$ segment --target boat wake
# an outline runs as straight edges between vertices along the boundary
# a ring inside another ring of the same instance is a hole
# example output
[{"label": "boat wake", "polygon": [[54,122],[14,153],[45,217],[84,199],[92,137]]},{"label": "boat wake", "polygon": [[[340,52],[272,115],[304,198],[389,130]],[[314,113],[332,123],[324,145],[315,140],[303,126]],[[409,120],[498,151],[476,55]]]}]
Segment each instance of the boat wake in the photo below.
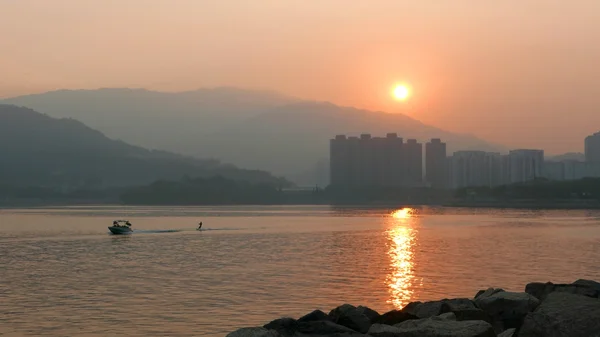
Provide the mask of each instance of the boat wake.
[{"label": "boat wake", "polygon": [[139,229],[135,229],[127,234],[154,234],[167,233],[188,232],[200,232],[219,231],[223,231],[240,230],[243,228],[204,228],[200,229],[194,228],[187,228],[183,229],[165,229],[151,230]]},{"label": "boat wake", "polygon": [[242,230],[242,228],[204,228],[200,229],[195,229],[195,231],[201,231],[199,232],[210,231],[221,231],[238,230]]},{"label": "boat wake", "polygon": [[162,230],[145,230],[135,229],[137,230],[133,230],[133,233],[142,233],[147,234],[164,233],[171,233],[185,231],[181,229]]}]

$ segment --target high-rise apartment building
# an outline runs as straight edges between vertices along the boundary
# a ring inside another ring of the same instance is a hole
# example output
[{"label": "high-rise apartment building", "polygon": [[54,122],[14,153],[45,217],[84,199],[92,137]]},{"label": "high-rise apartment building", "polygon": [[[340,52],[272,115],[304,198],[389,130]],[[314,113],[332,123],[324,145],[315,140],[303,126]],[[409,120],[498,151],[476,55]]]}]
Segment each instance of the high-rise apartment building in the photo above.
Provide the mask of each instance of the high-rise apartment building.
[{"label": "high-rise apartment building", "polygon": [[349,185],[353,178],[350,148],[350,140],[344,135],[337,135],[335,138],[330,140],[330,184],[334,186],[345,186]]},{"label": "high-rise apartment building", "polygon": [[421,143],[418,143],[416,139],[408,139],[404,146],[404,157],[406,165],[405,178],[405,185],[410,186],[418,186],[422,185],[423,175],[423,148]]},{"label": "high-rise apartment building", "polygon": [[503,172],[504,174],[503,157],[501,154],[481,151],[457,151],[449,159],[449,165],[450,187],[454,188],[475,187],[495,187],[503,184]]},{"label": "high-rise apartment building", "polygon": [[509,161],[509,171],[510,183],[516,183],[530,181],[543,176],[544,152],[543,150],[527,149],[521,149],[517,150],[511,150],[508,155]]},{"label": "high-rise apartment building", "polygon": [[446,188],[447,186],[446,147],[446,143],[442,142],[438,137],[425,144],[425,173],[426,180],[432,188]]},{"label": "high-rise apartment building", "polygon": [[482,151],[456,151],[451,158],[450,166],[451,176],[451,187],[457,189],[455,188],[473,187],[486,186],[486,180],[484,175],[485,169],[485,160],[486,152]]},{"label": "high-rise apartment building", "polygon": [[403,180],[402,176],[404,172],[403,151],[403,139],[391,132],[384,137],[373,137],[369,134],[363,134],[358,137],[347,137],[343,135],[339,135],[330,140],[330,184],[334,186],[353,187],[394,186],[400,186]]},{"label": "high-rise apartment building", "polygon": [[585,159],[587,163],[600,163],[600,132],[598,132],[585,138]]}]

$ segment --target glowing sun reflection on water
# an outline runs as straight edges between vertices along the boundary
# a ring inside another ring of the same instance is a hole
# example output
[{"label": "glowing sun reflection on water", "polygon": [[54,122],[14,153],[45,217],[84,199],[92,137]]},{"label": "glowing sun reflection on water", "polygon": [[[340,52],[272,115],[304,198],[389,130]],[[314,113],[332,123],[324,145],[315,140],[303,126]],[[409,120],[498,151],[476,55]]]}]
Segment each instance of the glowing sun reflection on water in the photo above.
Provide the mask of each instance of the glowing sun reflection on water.
[{"label": "glowing sun reflection on water", "polygon": [[413,258],[416,233],[414,213],[414,209],[408,208],[405,208],[391,212],[390,227],[387,232],[389,243],[389,247],[388,254],[390,258],[390,271],[386,278],[386,282],[389,288],[390,296],[388,303],[399,309],[408,304],[412,297],[414,291],[413,288],[414,277],[413,268]]}]

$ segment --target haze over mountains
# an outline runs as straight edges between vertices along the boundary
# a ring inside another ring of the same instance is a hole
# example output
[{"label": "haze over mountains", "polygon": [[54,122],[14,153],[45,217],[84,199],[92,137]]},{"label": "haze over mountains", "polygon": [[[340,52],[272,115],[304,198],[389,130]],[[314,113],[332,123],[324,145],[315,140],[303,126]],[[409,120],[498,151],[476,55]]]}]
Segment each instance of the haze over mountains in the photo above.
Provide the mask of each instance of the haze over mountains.
[{"label": "haze over mountains", "polygon": [[73,119],[56,119],[27,108],[0,104],[0,180],[0,184],[15,186],[42,186],[68,188],[107,188],[147,184],[160,179],[178,180],[185,176],[196,177],[213,177],[217,175],[232,179],[258,183],[286,184],[286,182],[265,172],[239,169],[231,165],[225,165],[216,161],[196,159],[162,151],[151,151],[119,141],[110,139],[101,133]]},{"label": "haze over mountains", "polygon": [[109,137],[148,148],[165,150],[202,158],[213,158],[245,168],[265,170],[288,177],[300,184],[327,184],[328,139],[337,134],[357,135],[364,132],[382,136],[389,132],[395,132],[405,138],[416,138],[424,142],[433,137],[441,138],[448,143],[449,153],[458,150],[473,149],[495,151],[504,151],[503,147],[488,143],[473,136],[454,133],[426,125],[403,114],[370,111],[338,106],[330,103],[307,101],[268,91],[258,91],[229,88],[217,88],[175,93],[159,92],[137,89],[64,90],[5,99],[1,102],[28,107],[57,118],[74,118],[104,133]]}]

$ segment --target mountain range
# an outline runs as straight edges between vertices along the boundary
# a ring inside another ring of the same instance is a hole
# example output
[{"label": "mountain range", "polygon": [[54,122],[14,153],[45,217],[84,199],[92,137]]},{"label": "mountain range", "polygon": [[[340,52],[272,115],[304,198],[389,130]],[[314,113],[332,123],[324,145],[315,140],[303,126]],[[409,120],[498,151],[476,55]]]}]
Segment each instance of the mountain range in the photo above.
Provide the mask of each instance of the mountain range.
[{"label": "mountain range", "polygon": [[119,139],[134,145],[178,153],[199,158],[215,158],[241,167],[264,170],[285,176],[300,184],[327,184],[328,140],[337,134],[358,135],[365,132],[381,136],[394,131],[404,138],[415,138],[424,142],[431,138],[442,138],[448,145],[448,152],[471,149],[491,151],[505,151],[504,147],[489,143],[474,136],[454,133],[424,124],[403,114],[372,111],[340,106],[331,103],[308,101],[270,91],[259,91],[230,88],[216,88],[172,93],[133,89],[63,90],[6,99],[1,102],[28,107],[57,118],[74,118],[112,138]]},{"label": "mountain range", "polygon": [[232,165],[223,164],[215,160],[204,160],[163,151],[149,150],[120,141],[114,140],[74,119],[67,118],[57,119],[30,109],[11,105],[0,104],[0,184],[4,185],[85,188],[101,188],[147,184],[162,179],[178,180],[185,176],[194,177],[211,177],[219,175],[226,178],[257,183],[269,183],[275,185],[289,185],[289,182],[262,171],[240,169]]}]

